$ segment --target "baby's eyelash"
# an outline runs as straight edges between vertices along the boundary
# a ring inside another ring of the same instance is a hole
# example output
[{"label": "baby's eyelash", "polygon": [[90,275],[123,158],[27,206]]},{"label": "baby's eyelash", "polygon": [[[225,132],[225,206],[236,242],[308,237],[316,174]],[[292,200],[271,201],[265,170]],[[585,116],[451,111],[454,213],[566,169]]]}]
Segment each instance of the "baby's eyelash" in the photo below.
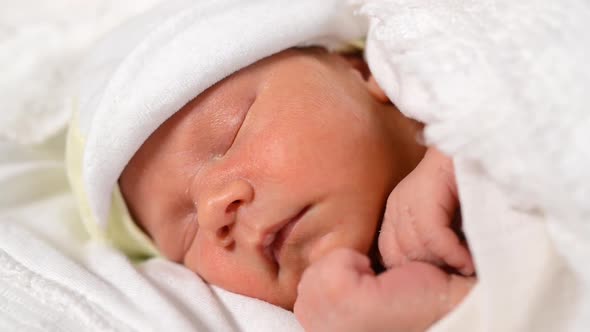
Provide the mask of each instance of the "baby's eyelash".
[{"label": "baby's eyelash", "polygon": [[251,107],[256,99],[255,96],[248,101],[247,105],[248,105],[245,112],[246,112],[243,117],[240,121],[239,125],[233,134],[233,136],[228,147],[224,153],[224,154],[231,149],[231,148],[234,144],[237,137],[242,127],[245,122],[248,115]]}]

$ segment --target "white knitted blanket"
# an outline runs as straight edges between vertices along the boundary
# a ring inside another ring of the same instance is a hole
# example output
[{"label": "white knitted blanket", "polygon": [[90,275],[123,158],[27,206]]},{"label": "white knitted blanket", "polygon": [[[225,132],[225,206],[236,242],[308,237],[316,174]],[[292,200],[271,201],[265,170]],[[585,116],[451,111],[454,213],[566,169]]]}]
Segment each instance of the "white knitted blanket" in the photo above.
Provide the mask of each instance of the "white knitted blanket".
[{"label": "white knitted blanket", "polygon": [[590,85],[590,33],[590,2],[583,0],[478,0],[392,0],[388,1],[364,1],[361,11],[373,18],[367,49],[368,61],[380,84],[403,112],[426,123],[426,140],[455,158],[466,233],[478,268],[479,284],[469,299],[452,318],[467,330],[490,331],[525,331],[586,330],[590,323],[590,268],[587,263],[590,255],[590,114],[587,110],[586,90]]}]

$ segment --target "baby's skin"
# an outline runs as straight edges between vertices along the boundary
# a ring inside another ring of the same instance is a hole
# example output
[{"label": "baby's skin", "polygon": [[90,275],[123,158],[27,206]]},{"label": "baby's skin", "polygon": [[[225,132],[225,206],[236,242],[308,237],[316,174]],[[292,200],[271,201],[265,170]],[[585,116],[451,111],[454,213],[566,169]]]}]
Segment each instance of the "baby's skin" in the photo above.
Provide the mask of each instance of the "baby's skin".
[{"label": "baby's skin", "polygon": [[[379,238],[379,248],[384,264],[389,270],[377,275],[373,272],[368,257],[350,249],[338,249],[311,265],[302,276],[294,311],[306,331],[424,331],[454,308],[468,292],[474,283],[474,266],[469,251],[450,227],[459,205],[453,168],[451,160],[432,147],[420,163],[390,194]],[[462,274],[449,274],[434,265],[455,269]]]},{"label": "baby's skin", "polygon": [[266,58],[231,75],[200,94],[160,126],[143,144],[123,171],[119,183],[132,216],[150,237],[165,257],[184,265],[209,283],[233,292],[258,298],[292,311],[301,274],[312,263],[336,248],[348,248],[367,254],[373,246],[388,196],[394,188],[422,159],[425,149],[415,140],[422,125],[403,116],[389,101],[359,57],[345,57],[319,49],[291,49]]},{"label": "baby's skin", "polygon": [[[421,329],[443,315],[464,295],[472,281],[441,271],[436,265],[450,266],[467,274],[473,271],[468,253],[449,230],[450,219],[427,220],[428,215],[443,216],[436,208],[424,209],[425,204],[435,204],[446,197],[422,175],[437,164],[428,162],[435,156],[415,140],[423,126],[404,116],[389,100],[360,57],[348,57],[313,48],[287,50],[266,58],[231,75],[200,94],[171,117],[148,138],[126,166],[119,180],[120,187],[134,220],[148,234],[164,256],[187,267],[209,283],[233,292],[264,300],[289,310],[293,308],[305,327],[311,331],[367,330],[368,325],[353,325],[368,320],[382,326]],[[387,207],[381,242],[391,244],[386,248],[380,245],[387,272],[375,277],[369,268],[368,255],[375,246],[379,227]],[[369,309],[348,316],[345,303],[356,305],[364,302]],[[416,220],[416,235],[406,225],[409,220],[396,218],[400,210]],[[420,183],[422,198],[405,194]],[[335,314],[352,322],[340,330]],[[416,309],[433,308],[428,317]],[[313,289],[322,284],[332,294],[326,297],[323,289]],[[457,207],[455,195],[449,207]],[[418,305],[408,307],[409,299]],[[339,297],[355,300],[338,301]]]}]

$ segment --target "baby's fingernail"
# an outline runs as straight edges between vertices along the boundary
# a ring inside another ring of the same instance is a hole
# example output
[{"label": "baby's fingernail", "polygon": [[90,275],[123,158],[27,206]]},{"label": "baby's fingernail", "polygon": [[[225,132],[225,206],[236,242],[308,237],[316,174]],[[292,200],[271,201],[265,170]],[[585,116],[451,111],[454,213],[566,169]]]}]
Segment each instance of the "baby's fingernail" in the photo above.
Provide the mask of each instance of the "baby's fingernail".
[{"label": "baby's fingernail", "polygon": [[475,271],[473,266],[464,266],[460,271],[462,275],[466,276],[470,276],[474,275]]}]

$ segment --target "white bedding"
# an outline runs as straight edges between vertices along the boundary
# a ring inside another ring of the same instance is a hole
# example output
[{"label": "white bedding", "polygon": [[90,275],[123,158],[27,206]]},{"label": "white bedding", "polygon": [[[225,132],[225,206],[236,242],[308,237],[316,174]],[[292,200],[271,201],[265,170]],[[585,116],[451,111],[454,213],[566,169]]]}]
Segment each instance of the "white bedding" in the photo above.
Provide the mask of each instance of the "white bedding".
[{"label": "white bedding", "polygon": [[590,2],[583,0],[505,0],[483,1],[431,0],[371,0],[362,10],[370,16],[372,25],[367,47],[368,62],[378,81],[403,113],[426,122],[425,139],[454,157],[465,232],[475,260],[479,282],[467,301],[447,320],[457,324],[453,330],[506,331],[586,331],[590,323],[590,268],[587,263],[590,256],[590,121],[586,97],[590,79],[590,67],[587,62],[590,52]]},{"label": "white bedding", "polygon": [[[475,258],[480,282],[460,307],[432,329],[438,331],[582,331],[590,325],[589,284],[589,218],[590,120],[583,98],[590,83],[589,66],[585,63],[590,45],[588,30],[590,6],[585,0],[533,1],[398,0],[375,2],[363,11],[374,18],[368,60],[379,81],[403,111],[430,124],[427,138],[455,157],[466,232]],[[137,1],[125,8],[112,1],[86,1],[84,6],[72,6],[76,1],[60,0],[44,7],[33,1],[20,1],[17,5],[1,0],[0,69],[7,74],[0,77],[2,108],[0,115],[0,137],[11,139],[0,144],[0,331],[120,331],[137,330],[206,331],[300,331],[291,313],[265,303],[212,288],[181,267],[162,260],[153,260],[135,267],[120,254],[98,244],[87,244],[63,170],[63,129],[67,112],[60,100],[70,68],[84,48],[105,29],[151,3]],[[45,41],[62,33],[70,37],[43,43],[32,43],[40,38]]]}]

